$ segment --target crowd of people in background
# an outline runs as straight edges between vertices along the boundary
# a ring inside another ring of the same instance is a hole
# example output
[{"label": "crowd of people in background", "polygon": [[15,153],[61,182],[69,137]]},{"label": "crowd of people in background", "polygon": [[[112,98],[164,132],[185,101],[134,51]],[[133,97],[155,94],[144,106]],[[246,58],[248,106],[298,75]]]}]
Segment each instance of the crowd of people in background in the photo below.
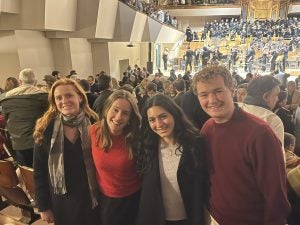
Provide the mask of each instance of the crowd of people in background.
[{"label": "crowd of people in background", "polygon": [[[67,76],[56,70],[43,76],[43,84],[38,84],[34,70],[29,68],[21,69],[18,79],[12,76],[7,78],[0,96],[0,128],[9,134],[4,138],[0,131],[0,160],[7,156],[2,143],[10,143],[11,156],[16,166],[25,166],[33,169],[35,192],[35,204],[43,221],[57,225],[260,225],[300,225],[300,75],[293,81],[285,71],[288,59],[288,53],[300,47],[300,19],[296,18],[250,22],[233,18],[207,23],[201,35],[187,27],[186,32],[187,47],[183,57],[184,66],[180,73],[174,68],[168,71],[169,48],[165,48],[162,55],[164,73],[159,69],[153,75],[144,67],[129,65],[118,80],[103,70],[95,75],[79,76],[76,70],[71,70]],[[177,27],[177,19],[153,4],[139,0],[122,0],[127,4],[161,22]],[[246,51],[241,53],[238,46],[232,46],[229,55],[222,54],[218,46],[191,49],[190,41],[203,41],[208,38],[216,41],[226,39],[235,40],[239,36],[244,44],[247,39],[251,39]],[[231,0],[172,0],[171,4],[177,5],[196,4],[232,4]],[[257,51],[262,53],[258,60],[261,65],[261,71],[270,73],[264,75],[253,73],[252,69]],[[241,60],[243,54],[245,76],[241,76],[233,67]],[[280,64],[275,62],[280,55],[284,56]],[[220,66],[222,60],[228,62]],[[270,63],[270,70],[265,69]]]},{"label": "crowd of people in background", "polygon": [[[207,62],[214,63],[220,63],[231,69],[238,63],[244,65],[245,72],[253,72],[254,68],[263,72],[267,70],[272,71],[278,70],[285,71],[286,67],[290,66],[288,61],[298,59],[289,59],[289,52],[295,52],[300,46],[300,22],[298,17],[293,18],[273,20],[258,20],[253,22],[235,19],[224,19],[220,21],[207,22],[202,32],[198,33],[194,31],[188,26],[186,29],[186,40],[189,44],[192,41],[205,41],[210,40],[209,44],[204,44],[203,48],[199,48],[193,49],[194,67],[198,69],[201,61],[201,66],[206,66]],[[239,38],[241,45],[245,43],[248,47],[246,49],[236,45],[229,47],[229,40],[234,41]],[[185,62],[185,68],[193,60],[187,57],[190,50],[188,46],[186,53],[183,58]],[[220,46],[227,49],[226,52],[220,52]],[[224,41],[228,44],[224,47]]]},{"label": "crowd of people in background", "polygon": [[233,0],[171,0],[173,1],[169,2],[169,5],[208,5],[225,4],[233,4],[236,2]]},{"label": "crowd of people in background", "polygon": [[[259,224],[298,225],[300,212],[300,76],[294,81],[288,80],[290,75],[284,72],[287,61],[288,52],[299,48],[299,18],[290,18],[285,20],[244,22],[234,19],[206,24],[201,37],[188,26],[186,32],[187,42],[202,40],[208,36],[212,39],[235,39],[237,34],[243,39],[251,37],[250,45],[244,54],[246,77],[242,77],[234,69],[231,75],[229,69],[239,60],[239,50],[235,45],[230,51],[228,68],[218,65],[221,60],[226,59],[218,47],[213,49],[208,46],[193,51],[189,45],[184,56],[185,66],[181,74],[172,69],[166,75],[159,70],[151,75],[145,67],[128,66],[119,81],[104,71],[81,80],[74,69],[64,76],[57,70],[43,77],[44,84],[37,84],[33,69],[25,69],[20,72],[19,79],[8,77],[3,92],[0,96],[1,114],[1,124],[9,133],[13,159],[20,165],[33,168],[38,208],[43,220],[58,225],[95,225],[100,223],[104,225],[131,225],[135,223],[142,225],[202,225],[208,221],[212,224]],[[171,17],[149,4],[142,4],[136,0],[128,3],[148,12],[160,22],[168,22]],[[263,76],[251,72],[256,51],[262,51],[261,63],[263,67],[270,61],[270,74]],[[167,71],[169,50],[165,48],[162,56],[165,72]],[[275,61],[280,54],[286,60],[276,66]],[[207,208],[210,214],[208,218],[202,208]],[[0,143],[8,141],[0,135]],[[281,42],[285,39],[290,39],[286,44]],[[192,68],[197,68],[195,75]]]},{"label": "crowd of people in background", "polygon": [[[99,224],[108,225],[157,224],[204,225],[208,220],[213,224],[272,224],[285,225],[287,220],[289,225],[299,225],[299,207],[300,191],[298,187],[300,162],[300,102],[299,79],[288,81],[287,75],[277,72],[271,75],[258,76],[248,73],[244,79],[235,72],[231,74],[224,66],[208,65],[195,74],[187,70],[182,76],[173,69],[165,76],[160,70],[152,75],[145,69],[136,65],[128,67],[119,81],[102,71],[95,76],[90,75],[83,79],[79,79],[75,70],[70,71],[69,76],[64,76],[58,71],[53,71],[51,75],[44,75],[45,85],[37,86],[34,71],[30,69],[21,70],[19,78],[20,83],[10,77],[6,81],[6,92],[1,95],[2,114],[7,122],[7,129],[10,134],[15,158],[18,164],[34,168],[34,178],[36,187],[37,205],[43,220],[60,225]],[[207,207],[210,217],[202,210]]]},{"label": "crowd of people in background", "polygon": [[235,39],[236,35],[240,35],[242,39],[244,39],[251,36],[251,37],[260,38],[265,37],[269,38],[274,37],[282,37],[288,39],[295,38],[299,37],[300,33],[300,20],[296,17],[291,17],[286,19],[282,19],[280,18],[276,20],[271,19],[263,20],[248,21],[241,19],[234,18],[230,19],[223,19],[220,21],[215,20],[212,22],[207,22],[204,26],[204,28],[201,36],[201,40],[203,40],[207,37],[214,38],[224,38],[228,36],[232,39]]},{"label": "crowd of people in background", "polygon": [[176,17],[174,16],[172,17],[168,11],[163,10],[156,5],[151,3],[146,3],[145,1],[137,0],[122,0],[124,3],[146,14],[152,18],[160,22],[165,24],[170,25],[176,28],[178,27],[178,22]]}]

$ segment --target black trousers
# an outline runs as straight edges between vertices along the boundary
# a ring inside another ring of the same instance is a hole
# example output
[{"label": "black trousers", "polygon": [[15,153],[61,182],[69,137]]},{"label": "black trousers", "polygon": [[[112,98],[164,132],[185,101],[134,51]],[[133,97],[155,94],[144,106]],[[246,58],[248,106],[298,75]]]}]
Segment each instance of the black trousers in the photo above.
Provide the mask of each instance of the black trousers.
[{"label": "black trousers", "polygon": [[28,167],[32,168],[33,166],[33,148],[29,149],[21,150],[14,150],[13,153],[13,157],[17,162],[19,165]]},{"label": "black trousers", "polygon": [[166,225],[187,225],[187,221],[185,220],[182,220],[178,221],[166,221]]},{"label": "black trousers", "polygon": [[101,194],[100,201],[101,215],[102,225],[132,225],[136,224],[136,219],[138,210],[140,194],[140,191],[137,192],[129,196],[122,198],[113,198],[102,195]]},{"label": "black trousers", "polygon": [[164,68],[164,70],[167,70],[167,63],[168,59],[163,58]]},{"label": "black trousers", "polygon": [[185,71],[187,71],[187,67],[189,66],[191,72],[192,70],[192,60],[191,59],[187,59],[186,62],[186,66]]},{"label": "black trousers", "polygon": [[300,223],[300,198],[292,188],[288,182],[287,187],[287,191],[288,189],[287,196],[288,194],[288,199],[291,205],[291,212],[288,219],[288,224],[291,225],[299,225]]}]

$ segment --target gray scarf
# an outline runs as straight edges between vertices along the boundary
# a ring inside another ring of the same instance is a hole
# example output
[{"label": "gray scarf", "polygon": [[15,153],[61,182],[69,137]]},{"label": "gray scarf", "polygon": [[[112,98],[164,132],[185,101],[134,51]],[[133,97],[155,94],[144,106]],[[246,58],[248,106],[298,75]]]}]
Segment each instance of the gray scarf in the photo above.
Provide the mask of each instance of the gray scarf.
[{"label": "gray scarf", "polygon": [[89,118],[85,114],[82,110],[78,115],[70,117],[61,114],[55,119],[49,155],[48,164],[50,180],[55,194],[62,195],[67,193],[65,181],[64,160],[64,137],[63,124],[72,127],[77,127],[80,135],[81,140],[81,144],[83,152],[83,157],[87,174],[90,193],[91,198],[93,207],[97,206],[98,202],[97,203],[98,186],[96,181],[95,170],[92,158],[91,149],[91,144],[89,130],[90,122]]}]

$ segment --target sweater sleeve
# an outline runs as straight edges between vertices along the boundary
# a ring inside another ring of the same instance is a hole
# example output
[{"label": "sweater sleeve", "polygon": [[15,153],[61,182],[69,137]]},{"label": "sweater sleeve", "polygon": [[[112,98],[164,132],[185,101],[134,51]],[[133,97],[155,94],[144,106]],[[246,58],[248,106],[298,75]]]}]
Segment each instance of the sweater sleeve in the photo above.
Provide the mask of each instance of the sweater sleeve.
[{"label": "sweater sleeve", "polygon": [[34,149],[34,178],[36,193],[36,198],[37,206],[40,212],[47,211],[45,210],[51,209],[51,201],[50,186],[48,176],[48,151],[45,149],[43,144],[35,144]]},{"label": "sweater sleeve", "polygon": [[280,143],[273,132],[269,129],[265,128],[267,129],[262,129],[260,133],[256,136],[252,146],[251,147],[250,158],[254,173],[254,175],[257,181],[258,188],[263,196],[265,203],[265,209],[264,207],[265,216],[264,220],[266,225],[286,225],[286,219],[289,213],[290,207],[287,197],[286,180],[285,166]]}]

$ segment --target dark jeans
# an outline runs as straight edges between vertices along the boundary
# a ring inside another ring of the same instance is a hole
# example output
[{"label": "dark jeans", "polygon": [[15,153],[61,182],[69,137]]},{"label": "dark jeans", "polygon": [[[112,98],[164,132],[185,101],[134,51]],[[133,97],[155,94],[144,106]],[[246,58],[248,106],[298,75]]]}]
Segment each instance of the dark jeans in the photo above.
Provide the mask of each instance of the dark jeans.
[{"label": "dark jeans", "polygon": [[102,195],[101,195],[100,199],[101,215],[102,225],[132,225],[136,224],[136,220],[139,203],[140,193],[140,191],[137,192],[127,197],[121,198],[113,198]]},{"label": "dark jeans", "polygon": [[33,166],[33,148],[29,149],[21,150],[15,150],[13,151],[14,153],[13,157],[17,162],[19,165],[28,167],[32,168]]},{"label": "dark jeans", "polygon": [[189,66],[191,72],[192,70],[192,62],[189,58],[187,61],[186,59],[186,66],[185,71],[187,71],[187,67]]},{"label": "dark jeans", "polygon": [[164,66],[164,70],[167,70],[167,59],[163,59]]}]

